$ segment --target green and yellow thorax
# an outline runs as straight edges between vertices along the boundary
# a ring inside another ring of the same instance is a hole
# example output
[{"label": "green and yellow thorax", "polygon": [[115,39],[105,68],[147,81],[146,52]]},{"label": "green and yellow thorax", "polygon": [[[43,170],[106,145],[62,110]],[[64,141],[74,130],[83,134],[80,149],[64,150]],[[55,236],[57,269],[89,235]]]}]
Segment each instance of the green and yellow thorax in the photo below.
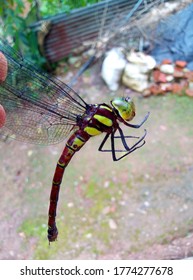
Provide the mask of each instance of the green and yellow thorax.
[{"label": "green and yellow thorax", "polygon": [[109,133],[110,133],[118,127],[118,121],[122,122],[126,121],[130,121],[135,115],[135,107],[133,101],[129,98],[114,98],[111,102],[111,106],[106,104],[102,104],[90,105],[89,106],[85,114],[82,118],[80,123],[80,129],[87,133],[90,137],[95,136],[100,134],[104,132]]}]

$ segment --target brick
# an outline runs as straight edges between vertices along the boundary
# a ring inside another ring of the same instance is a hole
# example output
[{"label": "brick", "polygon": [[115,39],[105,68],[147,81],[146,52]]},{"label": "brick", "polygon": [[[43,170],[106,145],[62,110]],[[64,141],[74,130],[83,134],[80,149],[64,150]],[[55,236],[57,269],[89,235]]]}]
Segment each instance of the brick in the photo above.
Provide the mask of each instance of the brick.
[{"label": "brick", "polygon": [[173,78],[179,79],[184,77],[184,72],[182,71],[176,70],[176,68],[175,68],[173,76],[175,77]]},{"label": "brick", "polygon": [[150,86],[149,89],[151,93],[151,94],[155,95],[159,95],[161,92],[159,86],[155,84],[154,84]]},{"label": "brick", "polygon": [[147,90],[146,88],[143,92],[143,97],[148,97],[152,95],[152,93],[149,87]]},{"label": "brick", "polygon": [[184,73],[184,77],[188,79],[189,81],[193,81],[193,71],[188,71]]},{"label": "brick", "polygon": [[170,83],[162,83],[161,82],[160,87],[162,93],[170,92],[172,89],[172,84]]},{"label": "brick", "polygon": [[153,71],[153,78],[156,83],[162,82],[161,83],[167,82],[167,76],[164,72],[163,74],[160,70],[157,70]]},{"label": "brick", "polygon": [[188,79],[181,79],[180,81],[180,85],[184,88],[188,88],[190,83],[186,80]]},{"label": "brick", "polygon": [[172,60],[170,59],[166,59],[162,60],[161,64],[163,65],[164,64],[172,64]]},{"label": "brick", "polygon": [[182,60],[181,62],[181,60],[177,60],[175,63],[176,66],[182,68],[186,67],[187,63],[187,62]]},{"label": "brick", "polygon": [[184,86],[178,83],[173,83],[172,86],[172,93],[181,93],[183,91],[184,87]]},{"label": "brick", "polygon": [[156,82],[160,81],[159,80],[160,71],[161,70],[157,69],[153,71],[153,80]]},{"label": "brick", "polygon": [[193,97],[193,89],[189,89],[189,88],[185,90],[186,95],[190,96],[188,97]]}]

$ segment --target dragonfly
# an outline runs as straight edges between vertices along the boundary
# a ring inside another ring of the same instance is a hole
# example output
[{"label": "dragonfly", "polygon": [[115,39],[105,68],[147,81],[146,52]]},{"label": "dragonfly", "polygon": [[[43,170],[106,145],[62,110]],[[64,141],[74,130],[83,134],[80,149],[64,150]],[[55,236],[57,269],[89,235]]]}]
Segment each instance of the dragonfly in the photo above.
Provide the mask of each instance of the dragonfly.
[{"label": "dragonfly", "polygon": [[[49,145],[58,143],[68,137],[65,146],[57,163],[52,183],[49,206],[48,217],[48,228],[47,235],[49,243],[57,240],[58,235],[58,231],[56,223],[56,214],[60,188],[65,170],[72,158],[85,144],[92,137],[105,133],[105,136],[98,149],[100,152],[111,152],[113,161],[119,161],[144,145],[147,132],[145,128],[142,137],[125,135],[120,125],[123,124],[130,128],[137,129],[141,127],[148,118],[149,111],[139,124],[131,124],[130,121],[135,117],[135,105],[132,99],[128,97],[114,97],[109,104],[104,103],[96,104],[89,104],[75,91],[70,87],[58,79],[38,69],[30,62],[23,58],[23,56],[12,48],[8,42],[0,38],[0,51],[6,59],[7,63],[7,76],[5,80],[0,82],[0,103],[3,107],[6,113],[6,121],[4,126],[0,130],[0,138],[8,137],[20,141],[43,145]],[[116,147],[116,141],[121,141],[122,145],[121,149]],[[127,142],[133,137],[134,142],[131,146]],[[111,147],[104,148],[108,139]]]}]

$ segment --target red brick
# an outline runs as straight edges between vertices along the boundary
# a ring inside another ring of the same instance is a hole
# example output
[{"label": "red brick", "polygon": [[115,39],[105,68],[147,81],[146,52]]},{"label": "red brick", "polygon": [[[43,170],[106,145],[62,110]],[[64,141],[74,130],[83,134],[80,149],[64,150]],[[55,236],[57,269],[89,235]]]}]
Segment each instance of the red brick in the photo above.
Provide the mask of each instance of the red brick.
[{"label": "red brick", "polygon": [[185,61],[177,60],[175,63],[176,66],[182,68],[184,68],[187,64],[187,62]]},{"label": "red brick", "polygon": [[168,74],[162,73],[160,71],[159,82],[163,83],[167,82],[167,77],[166,79],[167,75]]},{"label": "red brick", "polygon": [[161,64],[172,64],[172,60],[170,59],[166,59],[162,60]]},{"label": "red brick", "polygon": [[156,83],[163,82],[161,83],[166,82],[167,82],[166,76],[167,78],[166,74],[162,73],[160,70],[157,69],[153,71],[153,78]]},{"label": "red brick", "polygon": [[179,79],[184,77],[184,73],[185,72],[176,70],[176,67],[173,75],[175,79],[176,78]]},{"label": "red brick", "polygon": [[184,88],[184,86],[178,83],[173,83],[172,86],[172,93],[181,93]]},{"label": "red brick", "polygon": [[188,71],[184,73],[184,77],[188,79],[189,81],[193,81],[193,71]]},{"label": "red brick", "polygon": [[185,91],[186,95],[190,96],[188,97],[193,97],[193,89],[186,89]]},{"label": "red brick", "polygon": [[154,70],[152,74],[153,78],[154,81],[157,82],[159,78],[160,72],[161,71],[157,69],[155,70]]},{"label": "red brick", "polygon": [[170,92],[172,89],[172,84],[170,83],[162,83],[161,85],[160,83],[160,88],[162,93]]},{"label": "red brick", "polygon": [[183,88],[187,88],[189,85],[189,83],[187,79],[182,79],[180,80],[180,84]]},{"label": "red brick", "polygon": [[151,93],[150,88],[146,89],[143,91],[143,97],[148,97],[152,95],[152,91]]},{"label": "red brick", "polygon": [[174,71],[180,72],[184,72],[184,68],[178,67],[180,66],[175,66],[174,69]]},{"label": "red brick", "polygon": [[161,93],[160,90],[159,86],[155,84],[154,84],[150,86],[149,89],[151,93],[151,94],[156,95],[157,95]]}]

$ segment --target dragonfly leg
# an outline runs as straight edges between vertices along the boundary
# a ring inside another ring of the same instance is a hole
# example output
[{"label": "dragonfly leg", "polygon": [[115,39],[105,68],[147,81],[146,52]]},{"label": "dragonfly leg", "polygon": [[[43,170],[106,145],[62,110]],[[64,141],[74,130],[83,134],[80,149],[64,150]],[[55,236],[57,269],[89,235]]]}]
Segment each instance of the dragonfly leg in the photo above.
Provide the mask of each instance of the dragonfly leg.
[{"label": "dragonfly leg", "polygon": [[115,136],[114,134],[114,139],[118,138],[119,140],[120,138],[126,151],[129,151],[130,149],[125,140],[127,138],[134,138],[138,139],[141,137],[133,136],[125,136],[121,128],[119,127],[118,126],[118,130],[120,134],[120,136]]},{"label": "dragonfly leg", "polygon": [[[115,150],[115,142],[114,144],[115,135],[114,137],[115,132],[110,133],[112,134],[107,133],[109,134],[106,134],[98,150],[102,152],[111,152],[112,154],[113,161],[116,161]],[[111,149],[102,149],[103,147],[110,135],[111,135]],[[119,136],[118,136],[119,138],[121,137]]]},{"label": "dragonfly leg", "polygon": [[[112,138],[111,141],[111,149],[103,149],[103,147],[108,139],[110,135],[111,135],[111,139],[113,134],[113,142],[114,140],[114,138],[118,138],[122,140],[122,137],[120,136],[115,136],[114,133],[115,135],[115,131],[113,132],[110,134],[111,133],[107,133],[104,138],[98,149],[99,151],[104,152],[111,152],[112,154]],[[129,149],[125,141],[124,142],[123,144],[126,150]],[[126,138],[138,138],[140,137],[130,136],[126,136]],[[123,152],[123,150],[115,150],[115,147],[114,150],[116,152]]]},{"label": "dragonfly leg", "polygon": [[[122,129],[119,127],[118,126],[118,130],[120,134],[119,136],[115,136],[115,132],[117,131],[114,131],[110,134],[106,134],[98,150],[102,152],[111,152],[112,154],[113,160],[115,161],[117,160],[116,155],[116,153],[121,152],[127,152],[131,153],[137,145],[141,142],[142,142],[146,135],[146,129],[144,134],[141,138],[137,136],[125,136],[123,133]],[[123,145],[125,149],[125,150],[120,149],[116,149],[115,146],[115,139],[121,139]],[[139,139],[133,146],[129,147],[125,139],[129,139],[127,138],[132,138]],[[110,135],[111,135],[111,149],[103,149],[104,146]],[[141,147],[141,145],[137,147]],[[143,145],[145,144],[144,142]]]},{"label": "dragonfly leg", "polygon": [[[137,149],[141,148],[145,143],[145,140],[144,140],[147,133],[146,129],[143,136],[139,138],[139,137],[128,136],[124,136],[124,135],[121,129],[120,130],[120,136],[123,144],[125,148],[125,151],[121,150],[117,150],[116,151],[114,142],[115,138],[113,134],[111,136],[112,154],[114,162],[115,161],[117,161],[123,158],[133,152]],[[139,139],[135,144],[130,147],[127,144],[125,140],[125,138],[135,138]],[[116,156],[116,152],[126,152],[125,154],[118,158]]]},{"label": "dragonfly leg", "polygon": [[111,152],[111,150],[103,150],[103,147],[106,142],[108,139],[110,135],[111,134],[107,133],[104,138],[98,149],[98,151],[105,152]]},{"label": "dragonfly leg", "polygon": [[115,151],[115,144],[114,139],[115,141],[114,134],[113,132],[111,135],[111,148],[113,161],[117,161]]},{"label": "dragonfly leg", "polygon": [[141,123],[136,125],[125,122],[127,121],[122,122],[127,126],[134,128],[136,128],[136,129],[141,127],[146,121],[148,118],[150,114],[150,112],[148,112],[144,118],[141,122]]}]

